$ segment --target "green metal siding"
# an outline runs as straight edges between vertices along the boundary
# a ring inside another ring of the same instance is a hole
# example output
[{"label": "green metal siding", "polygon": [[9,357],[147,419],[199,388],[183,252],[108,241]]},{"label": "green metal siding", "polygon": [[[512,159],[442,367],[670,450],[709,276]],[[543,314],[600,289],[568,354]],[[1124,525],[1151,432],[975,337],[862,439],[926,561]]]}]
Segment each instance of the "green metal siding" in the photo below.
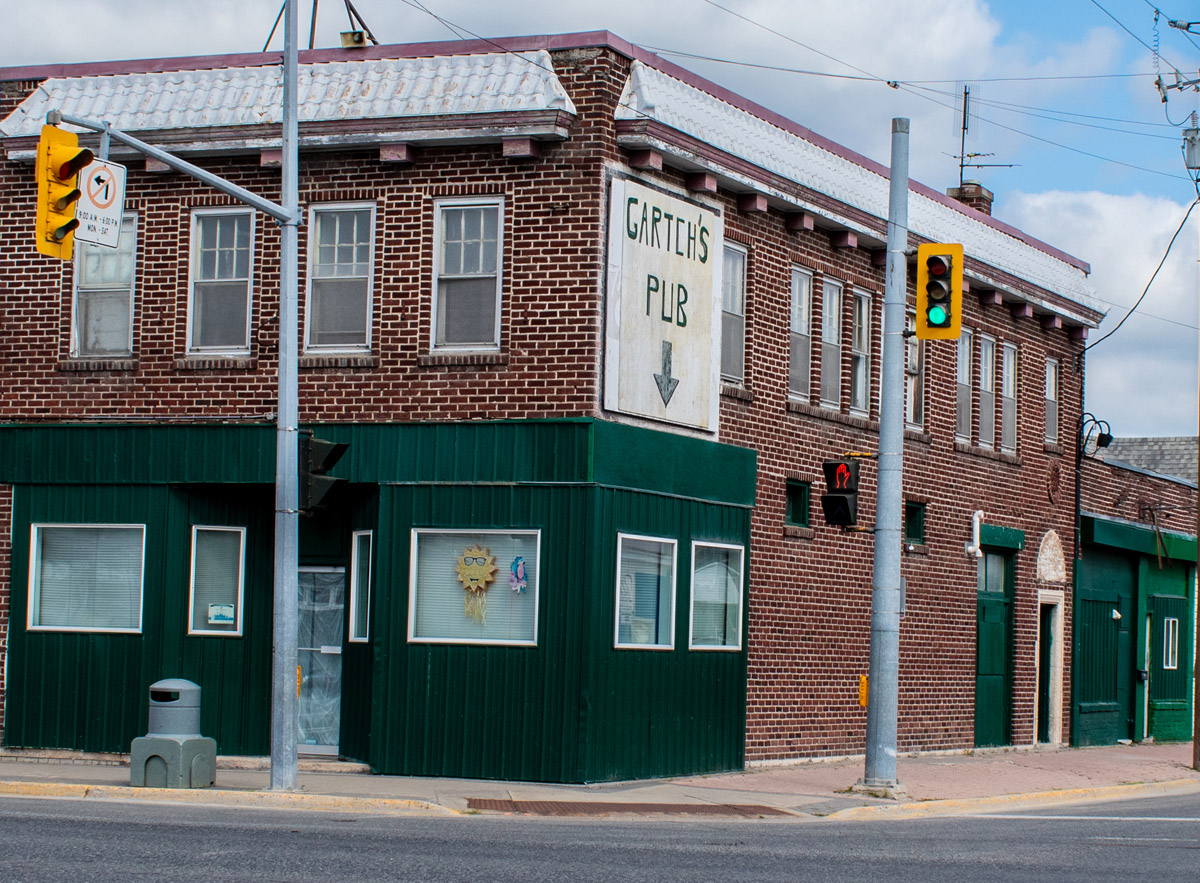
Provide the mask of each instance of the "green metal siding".
[{"label": "green metal siding", "polygon": [[[744,763],[746,664],[745,572],[743,576],[742,649],[738,652],[689,650],[690,582],[691,542],[716,541],[745,546],[749,560],[749,510],[713,507],[694,502],[604,488],[595,495],[596,557],[592,570],[594,581],[585,613],[589,626],[583,711],[587,753],[583,761],[584,778],[591,781],[651,777],[741,769]],[[677,540],[674,650],[613,649],[616,614],[616,539],[618,531]]]},{"label": "green metal siding", "polygon": [[[148,720],[148,686],[165,677],[184,677],[201,685],[201,731],[217,740],[220,753],[261,754],[268,750],[271,601],[271,551],[270,488],[240,489],[236,494],[179,490],[160,486],[34,486],[17,487],[14,493],[13,583],[5,741],[10,746],[78,748],[91,751],[126,752],[132,739],[145,733]],[[129,523],[146,524],[141,635],[26,631],[30,530],[31,523]],[[187,636],[191,524],[227,524],[248,527],[242,637]]]},{"label": "green metal siding", "polygon": [[1152,556],[1161,556],[1168,560],[1192,562],[1197,561],[1197,549],[1195,537],[1168,531],[1154,531],[1151,527],[1120,522],[1093,516],[1083,516],[1081,525],[1082,541]]}]

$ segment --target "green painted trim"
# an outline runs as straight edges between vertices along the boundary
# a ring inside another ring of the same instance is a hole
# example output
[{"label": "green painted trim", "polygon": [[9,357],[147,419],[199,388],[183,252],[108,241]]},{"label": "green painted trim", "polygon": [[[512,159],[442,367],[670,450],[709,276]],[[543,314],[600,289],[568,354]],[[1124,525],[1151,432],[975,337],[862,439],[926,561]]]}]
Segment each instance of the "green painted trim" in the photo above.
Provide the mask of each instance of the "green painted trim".
[{"label": "green painted trim", "polygon": [[[556,420],[496,421],[308,425],[318,437],[350,444],[346,453],[329,474],[363,484],[594,484],[747,507],[755,504],[756,451],[675,433],[586,418]],[[274,484],[276,427],[270,424],[0,425],[0,447],[9,455],[0,462],[0,484]]]},{"label": "green painted trim", "polygon": [[[1093,515],[1082,515],[1082,540],[1095,544],[1113,547],[1146,555],[1155,556],[1160,553],[1155,532],[1151,527],[1113,520]],[[1195,563],[1197,559],[1197,544],[1194,536],[1163,530],[1161,534],[1164,548],[1160,551],[1170,560]]]},{"label": "green painted trim", "polygon": [[980,545],[1017,550],[1023,550],[1025,546],[1025,534],[1022,530],[983,523],[980,527]]}]

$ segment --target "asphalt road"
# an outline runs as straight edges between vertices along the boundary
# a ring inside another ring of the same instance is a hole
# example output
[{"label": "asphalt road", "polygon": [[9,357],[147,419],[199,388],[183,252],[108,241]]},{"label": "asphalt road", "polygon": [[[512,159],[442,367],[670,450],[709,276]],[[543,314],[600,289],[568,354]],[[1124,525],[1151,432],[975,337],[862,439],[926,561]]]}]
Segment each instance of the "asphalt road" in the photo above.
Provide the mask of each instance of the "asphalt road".
[{"label": "asphalt road", "polygon": [[458,817],[398,817],[92,801],[0,798],[0,879],[3,883],[173,881],[279,881],[372,883],[376,881],[470,881],[474,883],[585,881],[857,881],[976,883],[1053,880],[1057,883],[1140,880],[1196,882],[1200,864],[1200,801],[1193,796],[1065,807],[1021,813],[870,822],[735,820],[720,822],[597,819],[584,821],[479,815]]}]

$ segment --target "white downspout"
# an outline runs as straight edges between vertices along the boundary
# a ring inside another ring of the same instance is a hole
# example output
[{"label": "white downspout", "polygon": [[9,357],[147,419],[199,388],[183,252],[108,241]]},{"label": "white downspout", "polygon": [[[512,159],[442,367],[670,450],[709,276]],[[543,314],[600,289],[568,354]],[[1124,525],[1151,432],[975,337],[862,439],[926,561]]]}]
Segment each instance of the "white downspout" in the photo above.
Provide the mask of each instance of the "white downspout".
[{"label": "white downspout", "polygon": [[985,513],[981,510],[976,510],[972,516],[972,541],[964,545],[965,552],[968,557],[982,558],[983,554],[980,547],[980,540],[981,526]]}]

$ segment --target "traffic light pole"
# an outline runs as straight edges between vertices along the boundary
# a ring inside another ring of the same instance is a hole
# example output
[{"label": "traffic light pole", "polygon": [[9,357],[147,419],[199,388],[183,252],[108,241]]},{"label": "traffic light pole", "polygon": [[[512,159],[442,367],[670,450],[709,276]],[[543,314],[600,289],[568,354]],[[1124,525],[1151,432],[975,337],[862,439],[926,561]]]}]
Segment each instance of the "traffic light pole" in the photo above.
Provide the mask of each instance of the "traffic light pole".
[{"label": "traffic light pole", "polygon": [[854,788],[898,796],[904,792],[897,775],[898,672],[899,668],[899,619],[901,600],[901,537],[903,498],[903,455],[907,249],[908,235],[909,119],[896,117],[892,122],[890,187],[884,306],[877,507],[875,517],[869,692],[864,776]]},{"label": "traffic light pole", "polygon": [[101,133],[106,155],[108,139],[122,143],[210,186],[274,218],[281,226],[280,301],[280,328],[278,378],[274,576],[274,600],[270,788],[274,790],[294,790],[297,776],[298,700],[298,523],[299,507],[298,412],[298,228],[300,221],[298,190],[298,69],[296,0],[285,0],[286,14],[283,77],[282,206],[113,127],[109,123],[70,116],[55,110],[47,113],[47,123],[55,127],[63,123]]}]

